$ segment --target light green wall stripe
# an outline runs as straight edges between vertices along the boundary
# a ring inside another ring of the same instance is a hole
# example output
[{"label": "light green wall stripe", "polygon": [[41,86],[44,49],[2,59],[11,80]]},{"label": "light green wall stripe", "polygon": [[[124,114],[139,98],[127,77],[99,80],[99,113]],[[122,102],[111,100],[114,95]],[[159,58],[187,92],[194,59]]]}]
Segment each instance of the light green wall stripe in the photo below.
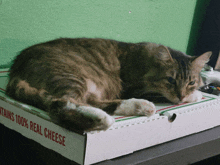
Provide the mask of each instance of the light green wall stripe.
[{"label": "light green wall stripe", "polygon": [[134,42],[149,41],[163,44],[185,52],[188,44],[189,37],[194,11],[197,0],[119,0],[46,0],[2,0],[0,7],[0,65],[8,63],[22,49],[33,44],[61,37],[98,37],[114,39],[123,41]]}]

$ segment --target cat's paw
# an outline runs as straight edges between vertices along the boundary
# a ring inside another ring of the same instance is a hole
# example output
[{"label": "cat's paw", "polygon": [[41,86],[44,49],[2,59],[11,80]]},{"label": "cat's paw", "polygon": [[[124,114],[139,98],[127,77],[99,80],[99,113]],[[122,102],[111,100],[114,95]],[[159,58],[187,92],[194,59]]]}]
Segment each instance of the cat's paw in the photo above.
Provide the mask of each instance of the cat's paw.
[{"label": "cat's paw", "polygon": [[89,117],[95,122],[93,127],[86,130],[86,131],[103,130],[107,130],[115,121],[115,119],[111,116],[107,114],[107,113],[100,109],[93,107],[82,106],[79,108],[82,108],[84,112],[86,112]]},{"label": "cat's paw", "polygon": [[89,106],[76,106],[75,104],[68,102],[65,108],[65,114],[68,114],[68,117],[70,121],[77,124],[79,128],[83,128],[84,131],[89,132],[87,131],[103,130],[107,130],[115,121],[113,117],[109,115],[101,109]]},{"label": "cat's paw", "polygon": [[143,99],[137,99],[133,98],[131,99],[125,100],[119,105],[114,113],[116,115],[122,115],[131,116],[129,115],[136,116],[149,116],[147,117],[154,115],[156,111],[155,105],[151,102]]},{"label": "cat's paw", "polygon": [[197,90],[194,91],[194,92],[187,97],[186,97],[181,101],[184,102],[188,102],[189,103],[194,102],[201,101],[203,97],[202,92],[201,92]]}]

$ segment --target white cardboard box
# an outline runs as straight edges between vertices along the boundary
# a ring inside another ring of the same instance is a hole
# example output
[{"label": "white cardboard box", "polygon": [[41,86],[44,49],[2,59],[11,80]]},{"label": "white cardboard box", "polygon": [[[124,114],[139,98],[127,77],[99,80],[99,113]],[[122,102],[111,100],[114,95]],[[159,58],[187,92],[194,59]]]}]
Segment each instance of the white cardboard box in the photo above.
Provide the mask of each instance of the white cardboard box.
[{"label": "white cardboard box", "polygon": [[[69,131],[51,122],[47,113],[34,107],[22,104],[5,96],[5,88],[7,81],[7,70],[0,70],[0,122],[7,127],[20,133],[26,137],[32,139],[45,147],[53,150],[59,153],[65,157],[80,164],[91,164],[131,153],[135,151],[169,141],[178,138],[205,130],[220,125],[220,97],[204,93],[204,99],[199,102],[189,104],[173,105],[166,104],[156,105],[157,109],[157,114],[149,118],[145,117],[129,116],[131,117],[115,116],[116,122],[106,131],[92,132],[81,134]],[[177,116],[174,122],[169,122],[167,116],[162,116],[159,114],[164,112],[175,113]]]}]

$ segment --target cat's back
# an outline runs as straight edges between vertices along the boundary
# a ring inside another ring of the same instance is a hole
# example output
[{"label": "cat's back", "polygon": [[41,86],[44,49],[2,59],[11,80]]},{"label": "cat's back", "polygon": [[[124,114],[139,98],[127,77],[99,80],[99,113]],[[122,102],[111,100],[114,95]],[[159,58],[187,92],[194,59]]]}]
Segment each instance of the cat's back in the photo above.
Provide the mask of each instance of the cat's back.
[{"label": "cat's back", "polygon": [[39,71],[37,72],[47,72],[51,69],[58,68],[62,70],[62,68],[71,68],[72,65],[87,65],[92,64],[104,69],[109,70],[113,69],[119,65],[117,57],[117,41],[105,39],[80,38],[73,39],[71,38],[61,38],[54,40],[34,45],[23,50],[15,59],[13,64],[11,68],[11,76],[15,71],[17,75],[19,72],[26,72],[34,69]]},{"label": "cat's back", "polygon": [[[16,57],[12,66],[10,69],[9,78],[9,82],[7,86],[7,94],[12,97],[16,98],[15,94],[17,90],[23,89],[24,86],[26,90],[32,88],[39,90],[44,90],[51,94],[55,94],[58,95],[57,91],[58,87],[61,93],[67,89],[78,88],[83,91],[93,91],[98,87],[104,92],[103,96],[108,96],[108,98],[115,97],[119,95],[121,87],[120,72],[120,62],[118,58],[118,42],[113,40],[103,39],[96,39],[80,38],[76,39],[66,38],[62,38],[34,45],[25,49]],[[107,94],[111,92],[112,94]]]}]

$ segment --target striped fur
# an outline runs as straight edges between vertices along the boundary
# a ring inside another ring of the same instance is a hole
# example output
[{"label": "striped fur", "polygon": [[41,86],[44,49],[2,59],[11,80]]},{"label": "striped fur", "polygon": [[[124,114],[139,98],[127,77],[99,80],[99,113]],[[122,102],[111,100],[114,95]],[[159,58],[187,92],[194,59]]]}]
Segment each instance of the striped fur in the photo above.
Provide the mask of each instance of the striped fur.
[{"label": "striped fur", "polygon": [[[158,93],[166,98],[173,103],[188,102],[191,97],[202,83],[199,73],[211,55],[210,51],[196,58],[162,45],[151,43],[128,43],[105,39],[95,39],[79,38],[77,39],[63,38],[34,45],[22,51],[15,59],[10,71],[10,79],[6,91],[7,95],[17,100],[37,107],[49,112],[54,121],[68,129],[75,130],[93,130],[106,129],[115,122],[109,114],[118,114],[125,115],[123,107],[128,107],[129,115],[143,115],[150,116],[155,113],[155,108],[153,104],[145,100],[131,99],[129,98],[143,98],[145,94]],[[200,96],[196,94],[194,101]],[[122,101],[127,98],[129,101]],[[131,104],[133,106],[126,106]]]}]

